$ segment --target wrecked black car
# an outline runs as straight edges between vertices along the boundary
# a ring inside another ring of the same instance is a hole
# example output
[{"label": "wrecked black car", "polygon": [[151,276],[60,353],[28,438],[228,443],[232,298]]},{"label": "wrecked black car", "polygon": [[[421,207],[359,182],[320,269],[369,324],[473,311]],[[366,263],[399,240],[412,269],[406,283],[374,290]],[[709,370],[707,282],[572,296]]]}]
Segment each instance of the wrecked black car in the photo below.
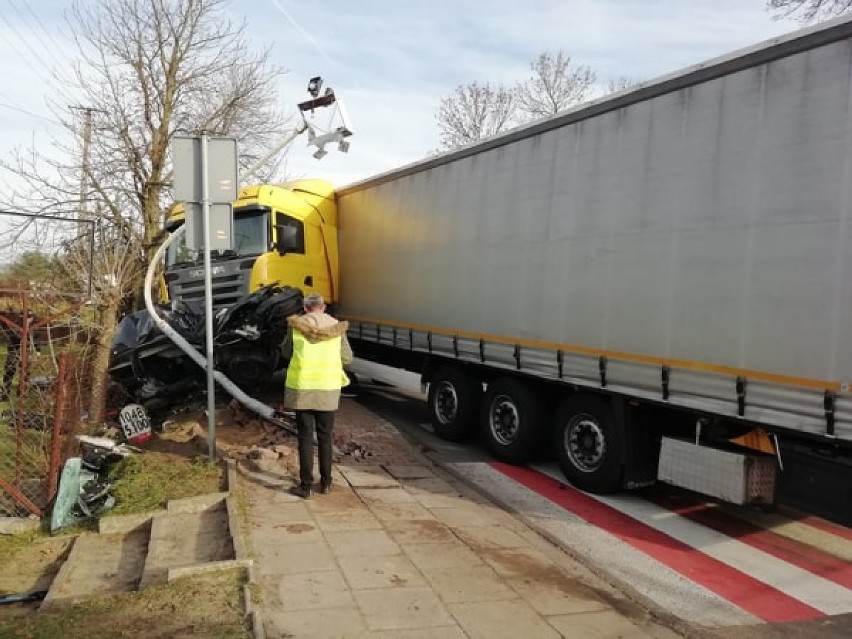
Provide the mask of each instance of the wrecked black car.
[{"label": "wrecked black car", "polygon": [[[246,296],[232,306],[218,310],[214,316],[214,348],[215,368],[223,373],[241,389],[250,394],[265,386],[274,372],[282,366],[279,347],[287,332],[286,317],[301,311],[303,295],[299,288],[267,285]],[[147,309],[125,316],[120,322],[111,348],[109,374],[129,395],[149,409],[162,407],[181,397],[205,387],[205,371],[158,329]],[[203,355],[206,343],[204,301],[176,302],[173,308],[164,308],[159,313],[163,319]]]}]

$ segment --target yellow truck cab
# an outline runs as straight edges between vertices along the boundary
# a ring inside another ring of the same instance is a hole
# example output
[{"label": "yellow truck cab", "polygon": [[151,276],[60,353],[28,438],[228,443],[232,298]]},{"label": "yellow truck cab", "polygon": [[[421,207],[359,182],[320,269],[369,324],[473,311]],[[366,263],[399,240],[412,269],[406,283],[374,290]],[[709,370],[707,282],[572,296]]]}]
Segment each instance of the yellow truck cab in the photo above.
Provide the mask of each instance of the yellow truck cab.
[{"label": "yellow truck cab", "polygon": [[[243,187],[233,205],[233,251],[214,251],[210,257],[214,308],[230,306],[249,293],[267,284],[287,285],[299,288],[305,293],[319,293],[331,304],[337,303],[339,268],[337,241],[337,211],[333,185],[322,180],[305,180],[283,185],[259,185]],[[164,278],[169,299],[188,301],[204,299],[204,271],[201,251],[191,251],[182,238],[170,246],[167,252]],[[177,208],[166,223],[171,232],[184,222],[183,208]]]}]

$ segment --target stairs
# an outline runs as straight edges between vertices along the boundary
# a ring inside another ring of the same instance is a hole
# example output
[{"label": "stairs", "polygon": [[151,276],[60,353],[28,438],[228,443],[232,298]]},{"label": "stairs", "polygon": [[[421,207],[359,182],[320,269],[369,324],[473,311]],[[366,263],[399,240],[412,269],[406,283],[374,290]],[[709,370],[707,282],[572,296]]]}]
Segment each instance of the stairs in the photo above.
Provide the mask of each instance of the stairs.
[{"label": "stairs", "polygon": [[[77,537],[67,558],[53,581],[39,610],[47,611],[70,606],[89,597],[140,590],[153,585],[164,584],[184,575],[239,566],[248,567],[252,562],[246,558],[236,516],[236,506],[230,493],[224,492],[168,502],[168,508],[151,513],[103,518],[99,521],[99,533],[84,533]],[[231,464],[229,464],[229,485],[233,486]]]}]

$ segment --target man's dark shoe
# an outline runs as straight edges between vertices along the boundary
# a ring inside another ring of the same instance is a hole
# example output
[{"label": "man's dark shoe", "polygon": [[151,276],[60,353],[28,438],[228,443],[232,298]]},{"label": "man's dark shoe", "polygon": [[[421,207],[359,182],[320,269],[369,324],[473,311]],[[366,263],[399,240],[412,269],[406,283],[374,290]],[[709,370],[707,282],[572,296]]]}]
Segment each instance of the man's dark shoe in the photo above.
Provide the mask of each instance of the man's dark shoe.
[{"label": "man's dark shoe", "polygon": [[327,482],[321,482],[320,489],[320,493],[323,494],[329,494],[331,491],[331,487],[332,483],[330,480]]},{"label": "man's dark shoe", "polygon": [[299,485],[290,488],[289,491],[290,494],[297,496],[303,499],[310,499],[311,495],[311,486]]}]

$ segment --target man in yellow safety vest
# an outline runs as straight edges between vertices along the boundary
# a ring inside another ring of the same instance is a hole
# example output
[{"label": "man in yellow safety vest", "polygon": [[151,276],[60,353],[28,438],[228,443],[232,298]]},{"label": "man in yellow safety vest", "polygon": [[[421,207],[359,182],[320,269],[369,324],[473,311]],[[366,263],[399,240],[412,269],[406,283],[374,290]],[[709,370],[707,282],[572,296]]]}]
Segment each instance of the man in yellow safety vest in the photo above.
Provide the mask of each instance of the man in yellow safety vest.
[{"label": "man in yellow safety vest", "polygon": [[313,439],[316,431],[320,477],[320,493],[325,494],[331,490],[332,438],[335,411],[339,408],[340,389],[350,383],[342,367],[352,361],[352,351],[346,337],[347,321],[339,322],[325,312],[326,307],[321,294],[308,294],[303,300],[305,314],[290,316],[287,320],[290,334],[282,347],[283,354],[290,357],[285,386],[285,406],[296,413],[300,475],[300,484],[290,489],[293,494],[306,499],[311,496],[313,481]]}]

